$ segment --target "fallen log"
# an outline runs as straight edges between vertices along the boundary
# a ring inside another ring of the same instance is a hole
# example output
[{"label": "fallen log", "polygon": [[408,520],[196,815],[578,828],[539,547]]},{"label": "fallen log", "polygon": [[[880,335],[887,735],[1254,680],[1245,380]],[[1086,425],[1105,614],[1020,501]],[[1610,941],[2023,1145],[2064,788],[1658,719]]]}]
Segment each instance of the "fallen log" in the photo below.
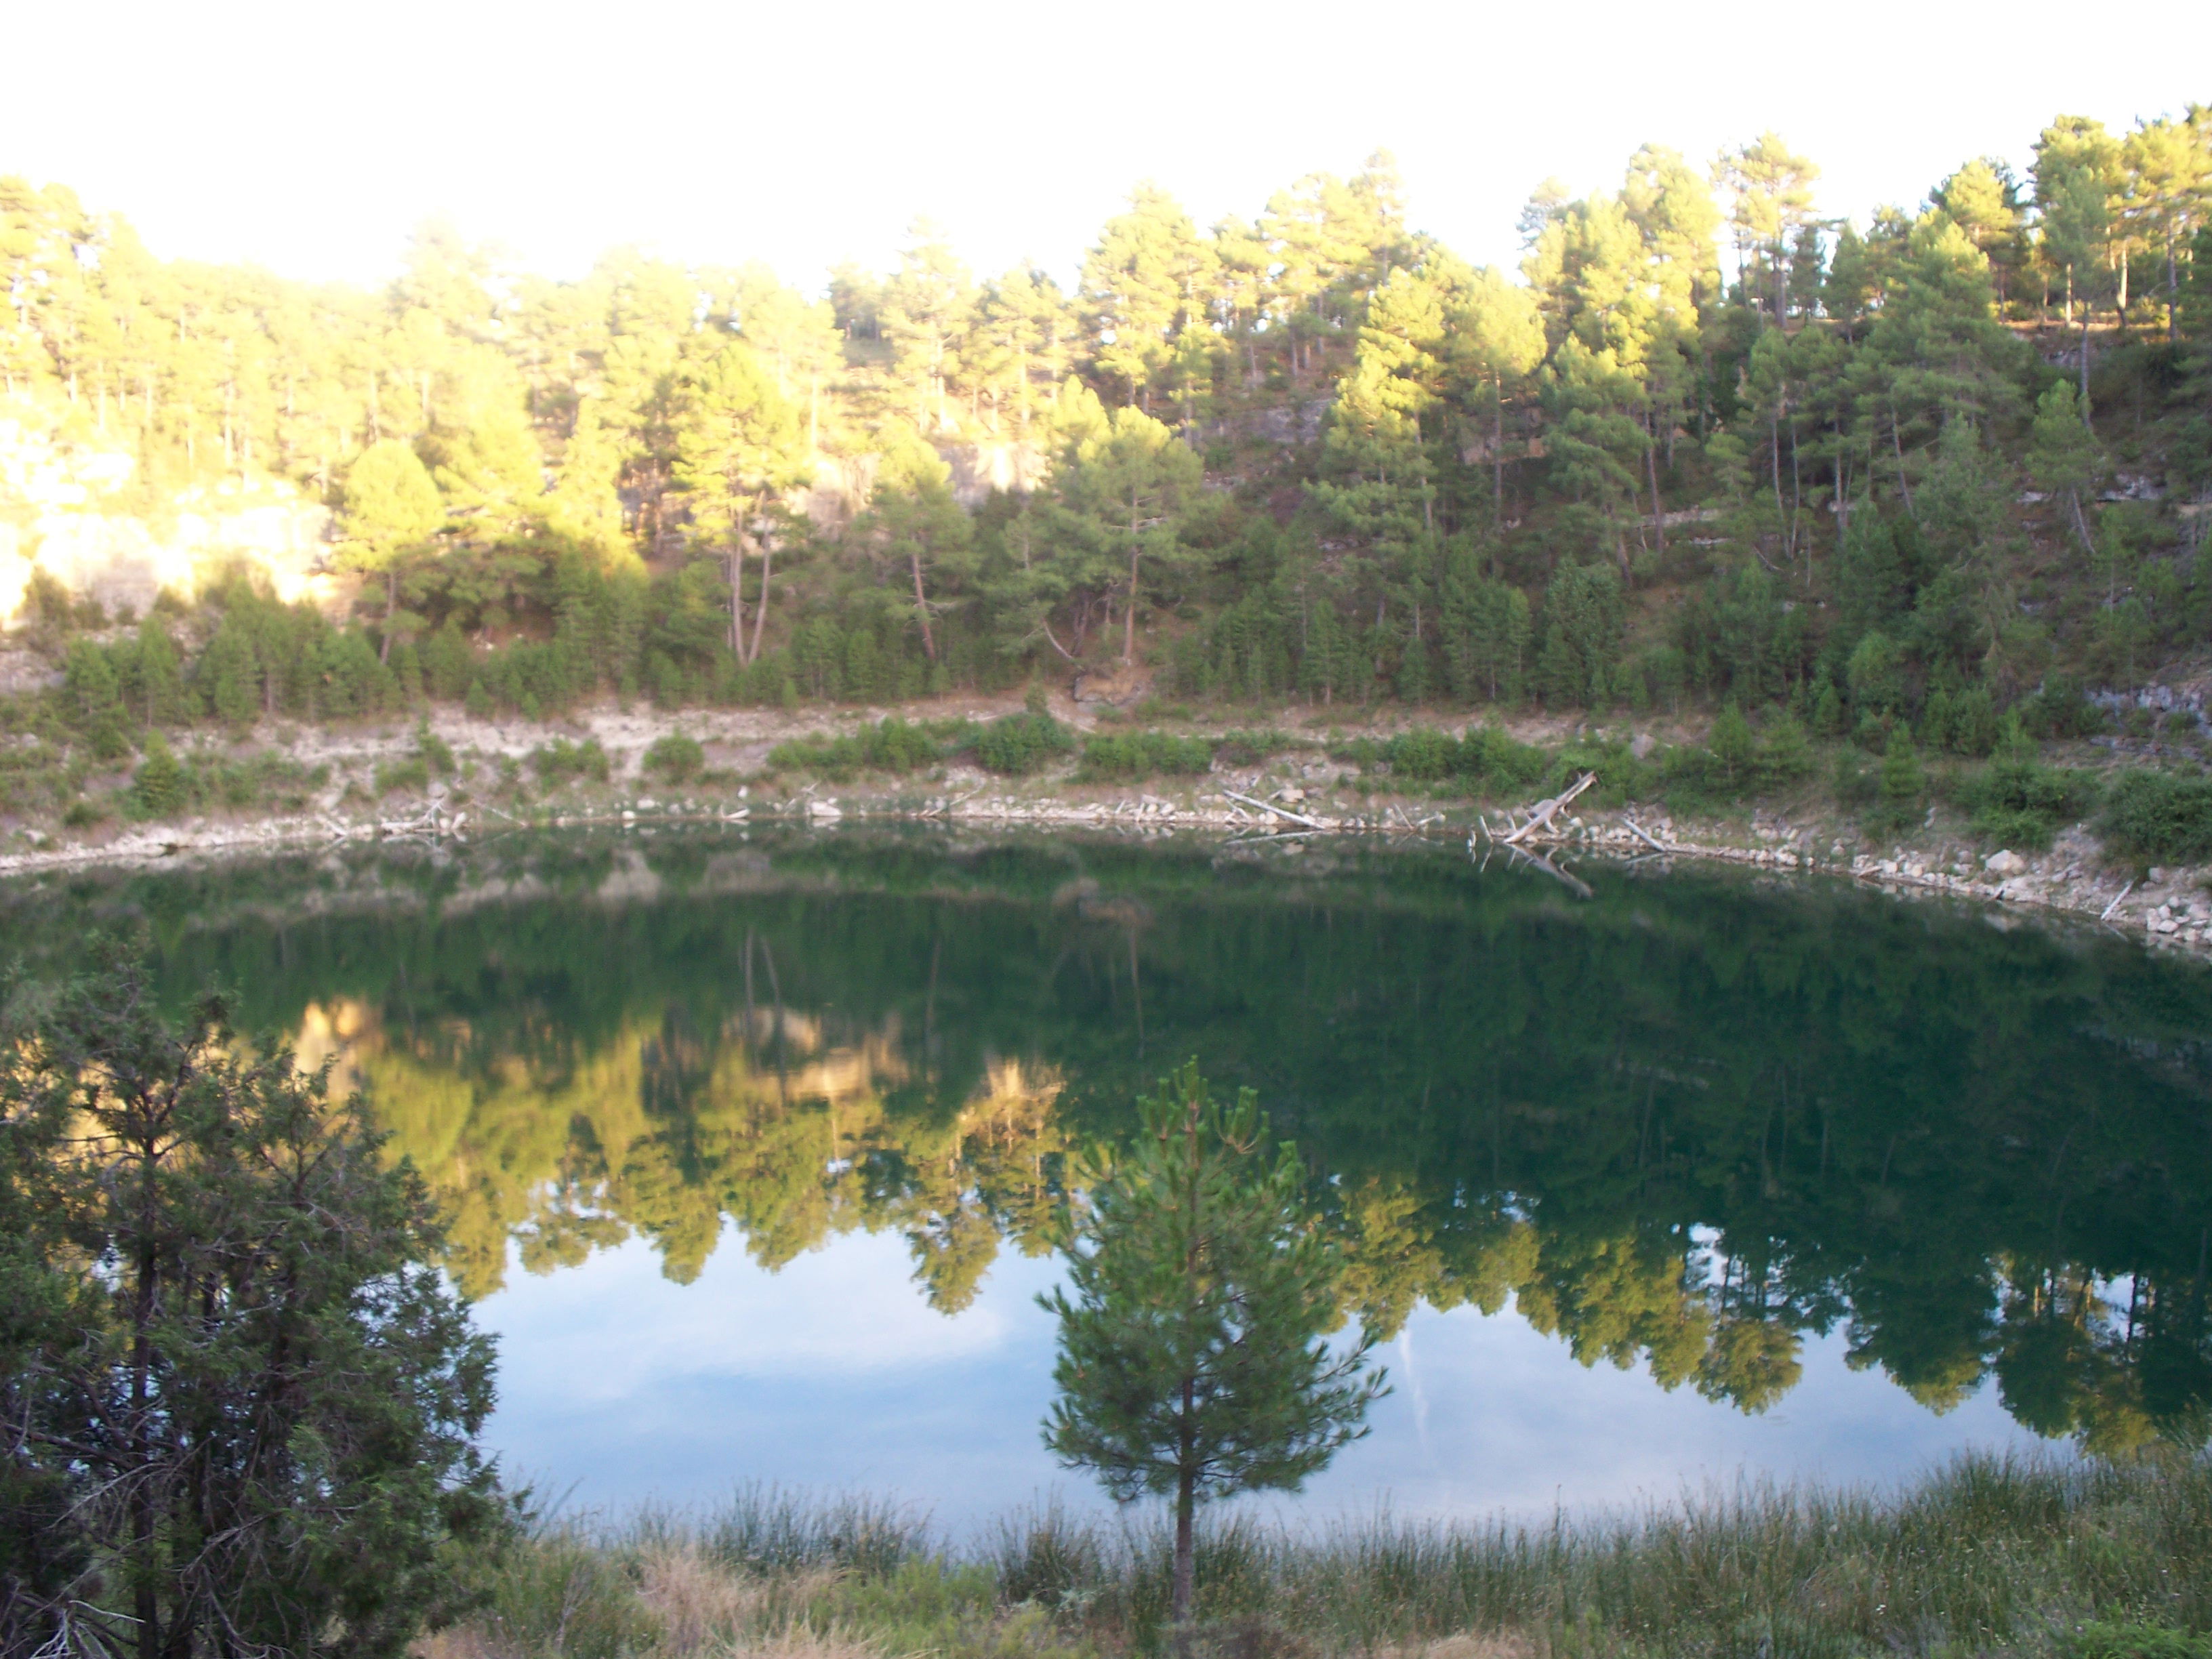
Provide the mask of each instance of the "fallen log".
[{"label": "fallen log", "polygon": [[1527,822],[1501,839],[1508,845],[1516,845],[1526,836],[1541,828],[1548,828],[1553,818],[1595,782],[1595,772],[1585,774],[1573,785],[1557,797],[1539,802]]},{"label": "fallen log", "polygon": [[1317,821],[1265,801],[1224,789],[1221,792],[1228,799],[1255,808],[1309,828],[1318,829],[1322,827]]}]

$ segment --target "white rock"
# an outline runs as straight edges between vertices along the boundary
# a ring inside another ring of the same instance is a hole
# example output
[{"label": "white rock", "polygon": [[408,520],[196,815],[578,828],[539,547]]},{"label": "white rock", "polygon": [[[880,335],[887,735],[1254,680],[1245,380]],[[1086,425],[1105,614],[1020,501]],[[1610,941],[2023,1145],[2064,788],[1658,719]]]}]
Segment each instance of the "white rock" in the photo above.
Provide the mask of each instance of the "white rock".
[{"label": "white rock", "polygon": [[1990,874],[2001,878],[2007,878],[2022,873],[2027,868],[2027,861],[2020,855],[2008,849],[2002,849],[1991,854],[1984,861],[1984,868]]}]

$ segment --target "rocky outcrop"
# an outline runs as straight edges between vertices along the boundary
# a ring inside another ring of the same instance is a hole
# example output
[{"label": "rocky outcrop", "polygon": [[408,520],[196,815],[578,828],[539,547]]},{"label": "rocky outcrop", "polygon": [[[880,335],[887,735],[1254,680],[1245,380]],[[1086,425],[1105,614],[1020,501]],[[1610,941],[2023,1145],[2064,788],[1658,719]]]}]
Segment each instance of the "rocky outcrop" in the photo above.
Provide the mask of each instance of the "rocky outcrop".
[{"label": "rocky outcrop", "polygon": [[135,458],[125,451],[68,435],[32,410],[0,414],[0,617],[16,618],[33,568],[44,569],[77,597],[95,599],[111,612],[125,606],[142,614],[164,586],[189,597],[216,572],[240,560],[264,572],[279,599],[334,605],[351,585],[326,568],[331,514],[285,480],[232,480],[191,487],[149,504],[134,497]]}]

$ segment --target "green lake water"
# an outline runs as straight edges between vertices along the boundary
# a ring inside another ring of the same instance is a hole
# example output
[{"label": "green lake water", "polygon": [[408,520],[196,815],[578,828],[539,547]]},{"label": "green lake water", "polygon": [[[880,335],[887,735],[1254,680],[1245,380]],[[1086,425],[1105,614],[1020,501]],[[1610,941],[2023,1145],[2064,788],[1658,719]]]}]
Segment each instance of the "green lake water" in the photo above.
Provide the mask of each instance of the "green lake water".
[{"label": "green lake water", "polygon": [[42,971],[64,966],[89,928],[143,927],[175,1003],[212,978],[234,989],[244,1025],[276,1034],[360,1087],[451,1212],[451,1269],[501,1340],[501,1405],[488,1436],[510,1468],[589,1504],[706,1498],[747,1478],[896,1493],[957,1520],[1085,1486],[1049,1462],[1036,1428],[1050,1395],[1052,1223],[1075,1153],[1127,1132],[1137,1091],[1189,1054],[1223,1085],[1248,1084],[1308,1161],[1315,1211],[1345,1244],[1346,1317],[1376,1334],[1395,1389],[1364,1440],[1310,1489],[1310,1510],[1449,1513],[1618,1502],[1743,1475],[1889,1481],[1970,1446],[2120,1451],[2159,1437],[2202,1439],[2212,1397],[2212,973],[2103,933],[1735,872],[1583,866],[1589,894],[1445,847],[1265,846],[768,831],[502,840],[462,850],[300,856],[256,865],[52,875],[0,886],[0,941]]}]

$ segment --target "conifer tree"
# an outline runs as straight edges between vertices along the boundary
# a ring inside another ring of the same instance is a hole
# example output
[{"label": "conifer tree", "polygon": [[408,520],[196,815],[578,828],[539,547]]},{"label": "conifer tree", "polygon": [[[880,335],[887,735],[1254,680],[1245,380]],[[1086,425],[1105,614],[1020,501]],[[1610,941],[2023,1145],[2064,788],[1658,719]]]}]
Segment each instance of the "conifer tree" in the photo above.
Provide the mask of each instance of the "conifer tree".
[{"label": "conifer tree", "polygon": [[[675,482],[687,493],[694,526],[716,544],[728,568],[731,650],[743,661],[750,661],[760,651],[769,603],[775,547],[767,520],[781,494],[798,485],[809,473],[798,411],[776,389],[772,377],[752,347],[732,340],[694,373],[686,384],[676,437]],[[750,647],[744,635],[744,561],[757,551],[761,563],[760,584]]]},{"label": "conifer tree", "polygon": [[1124,605],[1123,663],[1134,661],[1136,614],[1145,562],[1178,563],[1184,551],[1179,536],[1180,516],[1201,487],[1202,470],[1199,459],[1169,428],[1134,408],[1115,410],[1105,429],[1073,445],[1068,453],[1060,489],[1061,541],[1101,586],[1119,581]]},{"label": "conifer tree", "polygon": [[1192,1613],[1194,1515],[1199,1504],[1257,1489],[1295,1490],[1364,1430],[1364,1413],[1384,1384],[1368,1367],[1369,1339],[1334,1352],[1323,1338],[1338,1322],[1339,1256],[1306,1212],[1302,1166],[1287,1142],[1271,1148],[1253,1091],[1242,1091],[1232,1107],[1216,1103],[1194,1059],[1139,1103],[1142,1128],[1134,1145],[1091,1189],[1090,1212],[1071,1249],[1067,1287],[1040,1300],[1060,1319],[1056,1401],[1046,1424],[1045,1442],[1066,1466],[1092,1470],[1118,1502],[1171,1494],[1175,1505],[1172,1618],[1185,1626]]},{"label": "conifer tree", "polygon": [[388,659],[398,611],[398,564],[404,555],[425,544],[444,521],[444,507],[434,480],[410,447],[394,439],[371,445],[349,471],[344,486],[344,527],[348,539],[345,559],[351,568],[383,576],[386,595],[380,653]]},{"label": "conifer tree", "polygon": [[386,1164],[357,1103],[331,1104],[325,1074],[299,1073],[286,1046],[258,1059],[243,1048],[212,998],[177,1026],[164,1018],[143,966],[110,942],[93,939],[86,974],[3,1033],[11,1063],[0,1076],[0,1185],[1,1427],[12,1450],[0,1493],[0,1538],[43,1537],[31,1558],[15,1554],[0,1609],[0,1650],[112,1656],[332,1652],[394,1659],[460,1588],[459,1540],[495,1528],[496,1478],[473,1443],[492,1401],[490,1346],[434,1265],[443,1237],[427,1189],[410,1164]]}]

